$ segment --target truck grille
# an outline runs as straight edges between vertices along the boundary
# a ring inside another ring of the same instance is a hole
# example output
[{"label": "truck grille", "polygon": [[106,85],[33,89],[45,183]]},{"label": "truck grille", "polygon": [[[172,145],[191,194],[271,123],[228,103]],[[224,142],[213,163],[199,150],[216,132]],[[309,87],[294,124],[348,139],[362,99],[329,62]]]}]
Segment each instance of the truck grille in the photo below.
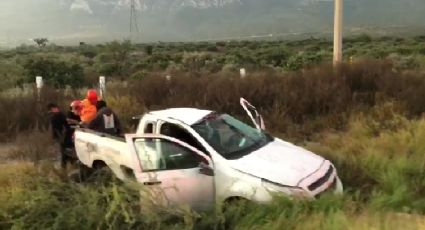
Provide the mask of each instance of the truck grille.
[{"label": "truck grille", "polygon": [[331,164],[329,168],[327,171],[324,176],[320,178],[316,181],[310,185],[308,187],[309,190],[312,191],[316,190],[318,188],[328,181],[332,174],[334,170],[333,166]]}]

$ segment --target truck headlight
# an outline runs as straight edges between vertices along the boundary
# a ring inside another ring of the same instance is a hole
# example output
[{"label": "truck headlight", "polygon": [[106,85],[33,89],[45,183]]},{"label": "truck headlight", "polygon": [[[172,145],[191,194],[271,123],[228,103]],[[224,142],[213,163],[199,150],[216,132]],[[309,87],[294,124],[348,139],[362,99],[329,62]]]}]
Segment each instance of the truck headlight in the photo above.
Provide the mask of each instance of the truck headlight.
[{"label": "truck headlight", "polygon": [[278,183],[273,182],[265,179],[262,179],[262,184],[268,191],[273,192],[285,193],[285,194],[295,198],[310,198],[311,196],[308,192],[303,189],[299,187],[289,186],[282,185]]}]

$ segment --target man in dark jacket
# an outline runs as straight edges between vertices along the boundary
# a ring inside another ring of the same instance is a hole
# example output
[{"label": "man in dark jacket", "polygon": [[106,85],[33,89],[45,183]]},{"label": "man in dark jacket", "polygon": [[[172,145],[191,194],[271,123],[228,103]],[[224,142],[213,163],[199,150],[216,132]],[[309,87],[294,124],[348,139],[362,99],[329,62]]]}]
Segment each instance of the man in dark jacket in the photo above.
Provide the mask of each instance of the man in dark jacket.
[{"label": "man in dark jacket", "polygon": [[65,169],[67,163],[70,159],[66,153],[66,148],[73,147],[72,136],[72,132],[65,115],[62,113],[57,105],[53,103],[49,103],[47,106],[49,119],[51,127],[52,132],[52,136],[55,141],[57,141],[60,147],[61,167]]},{"label": "man in dark jacket", "polygon": [[109,108],[107,106],[106,102],[102,100],[99,100],[96,105],[98,111],[95,118],[89,123],[88,128],[98,132],[106,133],[107,134],[116,136],[120,136],[121,132],[121,124],[116,114]]}]

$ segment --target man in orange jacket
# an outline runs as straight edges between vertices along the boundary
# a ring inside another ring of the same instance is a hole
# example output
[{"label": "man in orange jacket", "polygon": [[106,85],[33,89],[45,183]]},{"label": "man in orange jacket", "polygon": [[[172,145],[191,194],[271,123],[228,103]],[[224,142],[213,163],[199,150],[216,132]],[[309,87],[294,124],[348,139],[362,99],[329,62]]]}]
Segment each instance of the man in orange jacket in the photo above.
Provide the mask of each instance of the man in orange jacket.
[{"label": "man in orange jacket", "polygon": [[88,125],[96,116],[97,112],[96,105],[98,98],[97,93],[95,90],[91,89],[92,90],[88,90],[86,99],[82,100],[82,108],[80,113],[81,123],[84,126]]}]

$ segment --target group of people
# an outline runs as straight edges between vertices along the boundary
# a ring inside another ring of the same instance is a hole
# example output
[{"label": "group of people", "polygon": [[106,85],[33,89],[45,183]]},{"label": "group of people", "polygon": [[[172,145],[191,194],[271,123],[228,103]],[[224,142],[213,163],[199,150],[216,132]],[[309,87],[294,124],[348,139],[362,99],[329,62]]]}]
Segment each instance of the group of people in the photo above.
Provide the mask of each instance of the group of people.
[{"label": "group of people", "polygon": [[106,102],[98,97],[96,90],[91,89],[87,91],[87,96],[82,100],[75,100],[71,102],[69,110],[66,115],[61,111],[57,104],[53,103],[49,103],[47,106],[52,133],[53,138],[60,144],[61,164],[62,168],[66,168],[66,164],[71,160],[74,153],[74,145],[73,136],[76,127],[86,128],[98,132],[104,133],[115,136],[121,136],[121,124],[116,114],[107,106]]}]

